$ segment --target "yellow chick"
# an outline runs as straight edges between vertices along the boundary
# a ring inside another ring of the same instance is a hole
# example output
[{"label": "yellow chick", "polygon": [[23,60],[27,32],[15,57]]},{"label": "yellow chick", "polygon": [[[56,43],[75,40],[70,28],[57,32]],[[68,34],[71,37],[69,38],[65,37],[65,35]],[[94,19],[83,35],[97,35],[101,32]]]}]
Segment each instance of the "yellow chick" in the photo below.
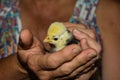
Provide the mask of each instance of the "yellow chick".
[{"label": "yellow chick", "polygon": [[52,51],[56,51],[60,50],[66,46],[66,45],[71,44],[74,38],[71,32],[67,30],[67,29],[63,23],[59,22],[55,22],[51,24],[48,30],[46,38],[45,37],[44,42],[48,43],[52,45],[51,48],[52,46]]}]

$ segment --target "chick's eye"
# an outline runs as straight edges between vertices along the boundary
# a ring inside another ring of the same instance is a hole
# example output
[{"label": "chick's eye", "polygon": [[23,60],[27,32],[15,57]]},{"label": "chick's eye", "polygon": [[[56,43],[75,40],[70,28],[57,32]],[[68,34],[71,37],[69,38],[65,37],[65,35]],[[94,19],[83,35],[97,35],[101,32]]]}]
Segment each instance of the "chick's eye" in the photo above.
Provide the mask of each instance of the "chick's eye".
[{"label": "chick's eye", "polygon": [[57,39],[59,38],[54,38],[55,41],[59,40]]}]

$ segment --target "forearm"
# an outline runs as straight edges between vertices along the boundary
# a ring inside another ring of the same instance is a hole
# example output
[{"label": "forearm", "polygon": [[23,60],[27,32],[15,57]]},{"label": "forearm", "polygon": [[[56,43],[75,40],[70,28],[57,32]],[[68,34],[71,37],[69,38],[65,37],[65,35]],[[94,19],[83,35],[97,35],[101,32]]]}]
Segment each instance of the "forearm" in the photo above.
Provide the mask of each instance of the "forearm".
[{"label": "forearm", "polygon": [[15,54],[12,55],[6,58],[0,60],[0,80],[23,80],[27,78],[27,72],[23,69],[22,68],[20,64],[19,63],[18,58],[17,60],[17,55]]},{"label": "forearm", "polygon": [[114,47],[108,47],[108,48],[104,50],[103,57],[103,63],[102,61],[103,65],[103,80],[120,80],[120,52],[119,47],[112,46]]}]

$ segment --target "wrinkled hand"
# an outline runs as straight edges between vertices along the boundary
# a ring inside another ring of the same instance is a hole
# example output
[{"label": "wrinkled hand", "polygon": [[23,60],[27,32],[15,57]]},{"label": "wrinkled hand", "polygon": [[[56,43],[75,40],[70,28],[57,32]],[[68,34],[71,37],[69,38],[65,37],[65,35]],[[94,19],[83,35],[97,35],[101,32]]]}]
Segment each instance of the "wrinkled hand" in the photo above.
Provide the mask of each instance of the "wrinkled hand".
[{"label": "wrinkled hand", "polygon": [[[37,79],[44,80],[48,80],[57,78],[61,77],[61,79],[66,79],[71,78],[75,76],[87,68],[89,69],[88,66],[92,65],[96,60],[96,58],[93,58],[97,55],[95,51],[95,50],[87,48],[89,49],[87,49],[82,51],[80,46],[75,44],[68,46],[61,50],[52,54],[50,54],[44,51],[44,48],[40,42],[40,41],[33,37],[29,30],[23,30],[21,33],[20,37],[21,41],[20,46],[18,50],[18,55],[20,59],[20,61],[26,65],[29,69],[30,70],[39,78]],[[89,46],[83,41],[82,41],[86,46],[81,46],[84,48]],[[89,73],[94,73],[95,69],[94,70]]]},{"label": "wrinkled hand", "polygon": [[[82,48],[82,50],[85,50],[89,48],[94,49],[94,50],[97,54],[96,59],[97,61],[100,57],[101,47],[101,45],[97,42],[95,32],[89,29],[87,29],[85,25],[81,24],[66,23],[63,24],[69,29],[67,30],[70,30],[72,32],[76,39],[80,40],[80,44]],[[89,72],[80,75],[79,76],[76,80],[87,80],[92,76],[95,71],[96,67],[95,68],[90,70],[90,71],[87,70],[91,69],[89,68],[91,67],[93,66],[88,67],[88,69],[85,69],[83,72],[85,71],[86,72],[87,71]]]},{"label": "wrinkled hand", "polygon": [[[89,48],[92,48],[97,52],[98,56],[99,59],[100,55],[99,53],[101,52],[101,47],[100,43],[98,43],[96,39],[96,35],[94,31],[86,28],[86,26],[82,24],[78,24],[68,23],[64,23],[67,28],[71,31],[78,40],[82,40],[85,39],[87,41]],[[81,46],[84,46],[84,44],[81,44]],[[87,46],[85,49],[88,48]]]}]

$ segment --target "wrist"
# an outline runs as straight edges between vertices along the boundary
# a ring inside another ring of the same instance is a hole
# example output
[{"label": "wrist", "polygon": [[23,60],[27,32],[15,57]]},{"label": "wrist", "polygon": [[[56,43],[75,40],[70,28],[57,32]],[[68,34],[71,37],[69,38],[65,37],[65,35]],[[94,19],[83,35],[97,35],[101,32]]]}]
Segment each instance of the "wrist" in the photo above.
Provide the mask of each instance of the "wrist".
[{"label": "wrist", "polygon": [[26,70],[24,68],[23,69],[19,63],[18,59],[17,58],[17,54],[13,54],[9,56],[0,60],[0,80],[23,80],[27,78],[28,78],[28,74]]}]

